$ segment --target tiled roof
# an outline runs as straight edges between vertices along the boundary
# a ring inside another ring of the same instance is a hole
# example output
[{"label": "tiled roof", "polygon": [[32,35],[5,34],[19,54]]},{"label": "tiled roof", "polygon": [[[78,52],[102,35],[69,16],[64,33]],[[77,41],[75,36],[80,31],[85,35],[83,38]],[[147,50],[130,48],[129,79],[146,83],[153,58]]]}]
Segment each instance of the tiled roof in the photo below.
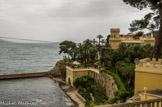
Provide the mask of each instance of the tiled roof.
[{"label": "tiled roof", "polygon": [[121,37],[123,38],[133,38],[133,35],[125,35],[123,36]]},{"label": "tiled roof", "polygon": [[162,90],[156,90],[154,91],[148,91],[147,93],[156,95],[161,96],[162,96]]}]

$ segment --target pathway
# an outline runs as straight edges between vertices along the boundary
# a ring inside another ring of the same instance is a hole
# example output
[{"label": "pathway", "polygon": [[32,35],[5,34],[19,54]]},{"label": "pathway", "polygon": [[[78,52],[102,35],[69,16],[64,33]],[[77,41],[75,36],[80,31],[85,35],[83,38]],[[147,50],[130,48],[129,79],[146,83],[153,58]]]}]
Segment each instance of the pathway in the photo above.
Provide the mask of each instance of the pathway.
[{"label": "pathway", "polygon": [[78,90],[77,89],[72,87],[67,83],[60,78],[54,78],[52,79],[60,83],[63,83],[65,85],[60,85],[60,87],[72,100],[78,104],[78,107],[85,107],[85,103],[77,96],[77,92]]}]

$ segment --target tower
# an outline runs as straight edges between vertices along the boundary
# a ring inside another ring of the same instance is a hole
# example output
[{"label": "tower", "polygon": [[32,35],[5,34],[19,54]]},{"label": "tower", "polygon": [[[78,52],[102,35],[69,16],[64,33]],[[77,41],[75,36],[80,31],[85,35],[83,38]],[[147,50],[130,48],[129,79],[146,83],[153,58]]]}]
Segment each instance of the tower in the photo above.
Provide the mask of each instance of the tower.
[{"label": "tower", "polygon": [[151,32],[150,36],[145,39],[144,42],[145,46],[147,44],[151,44],[149,45],[154,46],[155,43],[155,39],[153,33]]},{"label": "tower", "polygon": [[118,49],[119,46],[121,42],[120,35],[120,29],[116,28],[114,30],[114,28],[110,30],[111,34],[110,38],[109,43],[113,50],[114,49]]},{"label": "tower", "polygon": [[111,38],[119,38],[120,36],[120,29],[114,29],[114,28],[110,30],[111,34]]},{"label": "tower", "polygon": [[151,32],[151,38],[154,38],[153,32]]}]

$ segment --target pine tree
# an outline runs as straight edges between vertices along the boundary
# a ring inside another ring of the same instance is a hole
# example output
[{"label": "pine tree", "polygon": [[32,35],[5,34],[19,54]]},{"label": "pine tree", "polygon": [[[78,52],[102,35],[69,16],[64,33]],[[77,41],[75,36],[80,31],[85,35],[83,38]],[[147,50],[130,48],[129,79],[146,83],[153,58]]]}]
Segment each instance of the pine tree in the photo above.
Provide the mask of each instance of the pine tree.
[{"label": "pine tree", "polygon": [[162,47],[162,0],[123,0],[125,3],[130,5],[141,10],[144,8],[145,8],[149,7],[153,12],[146,14],[143,19],[139,20],[135,20],[129,25],[131,26],[130,31],[134,32],[137,31],[144,29],[145,29],[145,28],[153,31],[154,29],[158,29],[159,31],[157,36],[156,39],[155,45],[150,57],[150,60],[152,60],[152,59],[155,54],[155,52],[157,53],[156,58],[157,62],[160,56]]}]

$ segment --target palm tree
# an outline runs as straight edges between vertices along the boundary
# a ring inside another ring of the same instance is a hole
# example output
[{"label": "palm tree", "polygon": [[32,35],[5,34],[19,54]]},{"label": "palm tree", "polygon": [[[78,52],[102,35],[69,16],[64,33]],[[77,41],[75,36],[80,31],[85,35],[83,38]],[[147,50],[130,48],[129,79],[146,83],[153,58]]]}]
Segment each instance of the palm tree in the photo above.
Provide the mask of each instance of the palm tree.
[{"label": "palm tree", "polygon": [[105,42],[105,40],[103,39],[101,40],[102,46],[103,46]]},{"label": "palm tree", "polygon": [[97,37],[99,40],[99,49],[100,51],[100,47],[101,39],[104,37],[102,35],[98,35]]},{"label": "palm tree", "polygon": [[96,45],[97,41],[94,39],[92,41],[94,48]]},{"label": "palm tree", "polygon": [[82,64],[83,62],[83,46],[80,42],[78,45],[78,48],[79,52],[78,57],[81,61]]},{"label": "palm tree", "polygon": [[84,41],[83,42],[84,55],[84,59],[85,65],[86,67],[88,60],[89,62],[89,53],[90,49],[93,45],[92,46],[92,41],[88,39]]},{"label": "palm tree", "polygon": [[101,47],[101,52],[100,53],[101,59],[100,59],[102,64],[104,64],[106,66],[112,67],[114,59],[113,56],[113,52],[114,50],[109,47],[103,47],[102,49]]},{"label": "palm tree", "polygon": [[109,46],[109,42],[110,36],[109,34],[106,39],[106,46]]}]

